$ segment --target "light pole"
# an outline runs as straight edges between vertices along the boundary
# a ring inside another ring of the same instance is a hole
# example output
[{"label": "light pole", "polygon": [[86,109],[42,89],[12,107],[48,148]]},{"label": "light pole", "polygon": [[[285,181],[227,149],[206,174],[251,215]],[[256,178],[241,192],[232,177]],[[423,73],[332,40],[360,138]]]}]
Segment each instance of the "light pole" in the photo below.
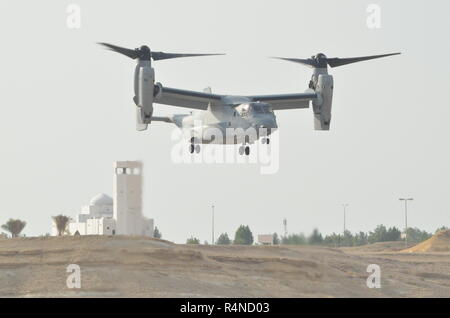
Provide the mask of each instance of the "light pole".
[{"label": "light pole", "polygon": [[412,201],[414,199],[412,198],[399,198],[400,201],[404,201],[405,205],[405,247],[407,247],[407,231],[408,227],[407,224],[407,203],[408,201]]},{"label": "light pole", "polygon": [[340,235],[339,238],[339,246],[343,246],[344,244],[344,239],[346,228],[346,207],[349,205],[346,203],[341,205],[343,206],[343,231],[342,240],[340,239]]},{"label": "light pole", "polygon": [[343,231],[344,229],[343,233],[345,236],[346,226],[346,209],[348,206],[347,202],[346,204],[342,204],[343,208],[343,213],[344,221],[343,226],[344,224]]},{"label": "light pole", "polygon": [[212,205],[212,245],[214,245],[215,244],[214,239],[214,205]]}]

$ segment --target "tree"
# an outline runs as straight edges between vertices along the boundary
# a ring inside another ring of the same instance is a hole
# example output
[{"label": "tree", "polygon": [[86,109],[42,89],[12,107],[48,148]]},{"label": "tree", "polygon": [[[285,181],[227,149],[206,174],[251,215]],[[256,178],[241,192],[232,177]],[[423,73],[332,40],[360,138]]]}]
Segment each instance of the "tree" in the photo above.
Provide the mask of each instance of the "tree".
[{"label": "tree", "polygon": [[321,234],[317,228],[315,228],[312,233],[308,238],[308,243],[312,245],[318,245],[322,243],[323,242],[323,238]]},{"label": "tree", "polygon": [[187,239],[186,244],[200,244],[200,240],[199,239],[192,236],[191,237]]},{"label": "tree", "polygon": [[248,226],[240,225],[235,234],[234,243],[234,244],[239,245],[252,245],[253,243],[253,236]]},{"label": "tree", "polygon": [[449,230],[449,228],[445,226],[443,226],[439,228],[434,232],[437,233],[441,231],[448,230]]},{"label": "tree", "polygon": [[341,246],[342,238],[341,234],[337,234],[333,232],[332,234],[326,235],[323,241],[323,244],[327,246],[333,247],[337,247]]},{"label": "tree", "polygon": [[374,232],[370,232],[368,238],[369,243],[382,242],[393,241],[397,241],[401,240],[401,231],[397,228],[395,226],[388,229],[383,225],[379,225],[375,228]]},{"label": "tree", "polygon": [[280,240],[277,233],[273,233],[273,245],[278,245],[280,244]]},{"label": "tree", "polygon": [[291,234],[287,236],[283,236],[281,242],[282,244],[291,245],[303,245],[307,243],[307,241],[304,235],[305,234],[299,233],[301,234]]},{"label": "tree", "polygon": [[368,244],[368,235],[364,232],[360,231],[360,232],[354,235],[354,244],[355,246],[359,246]]},{"label": "tree", "polygon": [[392,227],[387,230],[385,240],[388,241],[397,241],[401,240],[401,231],[394,226],[395,227]]},{"label": "tree", "polygon": [[61,215],[53,216],[52,218],[56,226],[58,234],[58,236],[63,236],[66,231],[67,226],[70,220],[71,219],[67,216],[60,214]]},{"label": "tree", "polygon": [[155,238],[160,239],[162,238],[162,234],[156,226],[155,225],[153,236]]},{"label": "tree", "polygon": [[408,242],[415,243],[419,243],[430,238],[432,235],[432,234],[425,231],[423,231],[417,228],[408,228],[407,232],[407,236]]},{"label": "tree", "polygon": [[385,226],[383,225],[379,225],[375,228],[374,232],[370,232],[369,235],[368,239],[369,243],[381,242],[386,241],[386,236],[387,230]]},{"label": "tree", "polygon": [[5,224],[0,227],[10,233],[12,237],[18,237],[19,235],[26,225],[26,222],[18,219],[9,219]]},{"label": "tree", "polygon": [[368,237],[366,233],[361,231],[358,233],[352,234],[350,231],[346,230],[343,235],[334,233],[326,236],[323,241],[324,245],[333,247],[346,246],[357,246],[364,245],[368,243]]},{"label": "tree", "polygon": [[353,246],[354,244],[354,238],[352,234],[349,230],[345,230],[343,234],[342,239],[341,246]]},{"label": "tree", "polygon": [[216,242],[216,244],[221,245],[229,245],[231,244],[231,240],[229,238],[227,233],[222,233],[218,238]]}]

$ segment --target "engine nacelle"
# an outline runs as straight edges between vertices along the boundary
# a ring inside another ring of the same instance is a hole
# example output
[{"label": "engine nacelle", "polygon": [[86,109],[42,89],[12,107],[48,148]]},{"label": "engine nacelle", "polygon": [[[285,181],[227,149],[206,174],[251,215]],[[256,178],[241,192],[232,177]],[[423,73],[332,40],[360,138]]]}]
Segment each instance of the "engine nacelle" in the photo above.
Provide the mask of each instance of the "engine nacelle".
[{"label": "engine nacelle", "polygon": [[148,127],[146,126],[151,123],[151,119],[153,112],[154,88],[154,81],[155,81],[153,68],[151,66],[150,61],[138,61],[135,71],[134,85],[135,95],[134,100],[137,107],[136,109],[137,123],[137,130],[144,130]]},{"label": "engine nacelle", "polygon": [[333,91],[333,77],[328,74],[319,74],[317,78],[317,83],[315,83],[315,90],[318,96],[316,100],[312,102],[314,115],[314,126],[315,130],[329,130],[330,126]]}]

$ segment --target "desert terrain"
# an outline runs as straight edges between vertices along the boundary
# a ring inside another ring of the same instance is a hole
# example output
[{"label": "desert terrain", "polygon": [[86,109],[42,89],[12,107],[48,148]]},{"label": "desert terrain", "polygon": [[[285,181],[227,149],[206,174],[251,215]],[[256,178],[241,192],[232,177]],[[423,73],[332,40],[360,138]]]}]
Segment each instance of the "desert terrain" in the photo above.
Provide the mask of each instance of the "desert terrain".
[{"label": "desert terrain", "polygon": [[[349,248],[331,248],[311,246],[235,246],[181,245],[162,240],[141,237],[105,236],[49,237],[0,239],[0,297],[450,297],[450,250],[445,248],[450,235],[435,238],[434,242],[423,243],[417,250],[413,248],[405,250],[403,242],[389,242]],[[369,275],[366,271],[368,264],[378,264],[381,269],[381,289],[370,289],[365,285]],[[81,270],[81,289],[69,289],[65,283],[69,274],[66,270],[69,264],[78,264]],[[439,245],[437,252],[430,247]]]}]

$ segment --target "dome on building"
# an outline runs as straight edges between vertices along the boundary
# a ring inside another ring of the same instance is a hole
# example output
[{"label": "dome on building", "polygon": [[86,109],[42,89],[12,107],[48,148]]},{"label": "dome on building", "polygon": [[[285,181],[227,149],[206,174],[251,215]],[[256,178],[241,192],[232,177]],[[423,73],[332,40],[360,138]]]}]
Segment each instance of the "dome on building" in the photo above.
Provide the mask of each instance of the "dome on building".
[{"label": "dome on building", "polygon": [[99,194],[98,194],[91,199],[90,204],[92,206],[98,206],[113,205],[113,199],[109,196],[107,194],[101,193]]}]

